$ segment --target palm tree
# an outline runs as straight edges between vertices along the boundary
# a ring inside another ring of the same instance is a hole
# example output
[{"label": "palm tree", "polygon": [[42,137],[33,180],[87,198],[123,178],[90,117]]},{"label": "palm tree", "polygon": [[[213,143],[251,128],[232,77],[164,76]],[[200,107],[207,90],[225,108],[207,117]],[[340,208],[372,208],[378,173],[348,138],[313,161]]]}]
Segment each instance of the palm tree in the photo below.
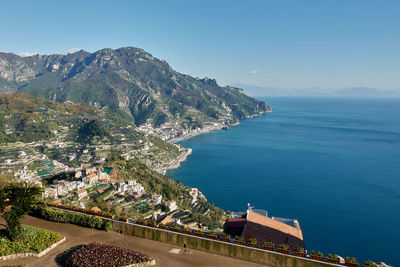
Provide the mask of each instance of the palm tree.
[{"label": "palm tree", "polygon": [[33,205],[33,204],[37,203],[38,199],[41,194],[42,190],[39,186],[25,183],[12,183],[0,189],[0,208],[0,212],[4,212],[6,206],[11,205],[11,208],[2,215],[5,220],[7,224],[7,229],[9,236],[12,240],[16,240],[21,237],[22,231],[21,219],[29,212]]}]

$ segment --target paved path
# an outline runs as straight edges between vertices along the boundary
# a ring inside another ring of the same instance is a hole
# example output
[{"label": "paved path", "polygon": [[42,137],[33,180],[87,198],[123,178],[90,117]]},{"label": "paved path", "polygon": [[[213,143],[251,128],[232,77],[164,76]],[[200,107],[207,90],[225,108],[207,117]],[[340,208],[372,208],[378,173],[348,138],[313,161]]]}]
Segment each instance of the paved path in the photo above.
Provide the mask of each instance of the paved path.
[{"label": "paved path", "polygon": [[[258,264],[218,255],[196,250],[191,250],[186,254],[183,248],[174,245],[136,237],[132,236],[124,235],[114,232],[109,232],[99,231],[92,229],[85,228],[74,225],[51,222],[28,216],[23,219],[23,223],[51,230],[57,232],[66,237],[66,241],[41,258],[33,258],[18,259],[11,261],[0,261],[0,266],[18,264],[24,264],[28,266],[48,267],[58,266],[55,260],[58,255],[67,250],[75,246],[92,242],[97,241],[125,247],[140,251],[145,253],[156,260],[157,266],[169,266],[173,267],[188,266],[220,266],[245,267],[266,266]],[[1,225],[5,222],[0,220]]]}]

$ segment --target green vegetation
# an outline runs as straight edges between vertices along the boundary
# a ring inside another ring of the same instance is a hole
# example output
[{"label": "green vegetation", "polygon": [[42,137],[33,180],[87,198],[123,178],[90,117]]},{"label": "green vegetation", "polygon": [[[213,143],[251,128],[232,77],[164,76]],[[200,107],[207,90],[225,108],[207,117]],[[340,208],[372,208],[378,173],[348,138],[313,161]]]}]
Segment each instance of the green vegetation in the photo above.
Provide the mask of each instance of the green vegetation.
[{"label": "green vegetation", "polygon": [[92,228],[99,230],[107,231],[111,229],[111,221],[95,216],[88,215],[79,213],[64,211],[46,207],[42,205],[38,205],[31,211],[30,215],[41,218],[51,221],[58,222],[74,224],[85,227]]},{"label": "green vegetation", "polygon": [[[21,223],[21,218],[25,216],[31,209],[33,205],[37,202],[42,190],[40,187],[23,183],[11,183],[3,187],[0,188],[0,213],[3,213],[2,217],[4,218],[7,224],[6,230],[8,235],[10,239],[14,241],[18,240],[22,238],[23,231]],[[7,206],[10,209],[6,210]]]},{"label": "green vegetation", "polygon": [[39,253],[52,245],[62,239],[61,235],[57,233],[43,229],[34,227],[32,226],[22,225],[21,230],[21,236],[20,240],[16,241],[9,239],[8,235],[0,232],[0,240],[1,238],[0,247],[0,256],[4,256],[19,253],[25,253],[30,252],[35,253]]},{"label": "green vegetation", "polygon": [[98,120],[92,120],[89,122],[84,124],[78,131],[78,142],[83,143],[92,144],[96,139],[94,138],[98,138],[100,139],[104,137],[109,137],[110,135]]},{"label": "green vegetation", "polygon": [[376,267],[377,266],[373,261],[369,260],[364,262],[363,263],[363,267]]},{"label": "green vegetation", "polygon": [[352,264],[357,265],[359,264],[356,258],[354,257],[346,257],[345,260],[346,263],[348,263]]}]

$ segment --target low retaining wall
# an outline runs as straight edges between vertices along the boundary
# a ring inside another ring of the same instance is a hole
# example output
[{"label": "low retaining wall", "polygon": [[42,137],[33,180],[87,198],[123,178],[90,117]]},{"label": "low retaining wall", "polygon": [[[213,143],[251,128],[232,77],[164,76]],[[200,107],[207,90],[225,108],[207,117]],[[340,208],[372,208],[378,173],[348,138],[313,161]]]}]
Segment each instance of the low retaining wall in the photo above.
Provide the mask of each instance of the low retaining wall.
[{"label": "low retaining wall", "polygon": [[0,260],[11,260],[20,258],[31,257],[37,257],[37,258],[41,257],[45,255],[60,244],[64,242],[66,239],[64,236],[63,238],[46,249],[42,251],[39,253],[32,253],[30,252],[26,253],[22,253],[14,254],[3,256],[0,257]]},{"label": "low retaining wall", "polygon": [[264,250],[215,240],[178,233],[150,227],[122,222],[116,221],[112,221],[113,230],[120,233],[144,238],[167,243],[182,246],[185,244],[189,248],[200,250],[212,253],[258,263],[266,264],[270,266],[283,267],[315,267],[342,266],[325,262],[283,254],[271,251]]}]

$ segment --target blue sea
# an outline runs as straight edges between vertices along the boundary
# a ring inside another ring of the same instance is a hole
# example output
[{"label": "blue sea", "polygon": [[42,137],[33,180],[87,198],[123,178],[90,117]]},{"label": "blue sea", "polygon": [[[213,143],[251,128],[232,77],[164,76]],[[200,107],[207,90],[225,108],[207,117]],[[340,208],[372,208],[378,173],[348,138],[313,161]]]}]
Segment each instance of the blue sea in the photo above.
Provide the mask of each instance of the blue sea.
[{"label": "blue sea", "polygon": [[264,99],[272,108],[273,112],[256,118],[241,121],[241,124],[227,131],[219,131],[203,134],[181,142],[183,146],[193,148],[193,153],[179,169],[166,172],[171,177],[189,186],[199,188],[211,203],[226,210],[237,211],[245,211],[248,203],[257,208],[268,210],[270,216],[293,218],[298,219],[302,228],[307,250],[319,250],[325,253],[336,253],[344,257],[353,256],[361,261],[369,259],[379,262],[400,266],[400,100],[381,99],[329,98],[302,98],[272,97]]}]

